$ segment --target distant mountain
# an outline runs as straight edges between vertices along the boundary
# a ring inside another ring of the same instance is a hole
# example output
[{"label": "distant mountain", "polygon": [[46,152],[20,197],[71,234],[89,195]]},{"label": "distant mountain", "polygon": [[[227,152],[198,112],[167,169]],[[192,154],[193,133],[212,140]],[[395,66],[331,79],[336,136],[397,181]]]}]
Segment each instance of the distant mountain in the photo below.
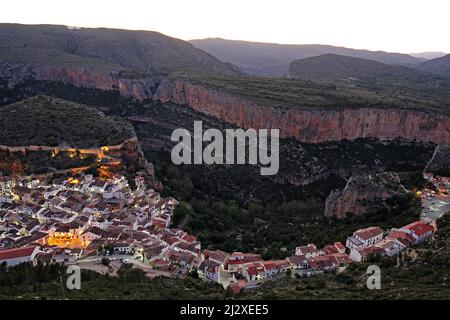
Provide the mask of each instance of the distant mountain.
[{"label": "distant mountain", "polygon": [[412,53],[408,55],[410,55],[417,58],[420,58],[428,60],[438,58],[446,55],[446,53],[440,52],[423,52],[421,53]]},{"label": "distant mountain", "polygon": [[156,32],[98,28],[73,28],[56,25],[36,25],[0,24],[0,61],[32,63],[45,63],[89,67],[106,70],[137,70],[142,73],[165,73],[190,70],[231,74],[239,73],[238,69],[231,65],[223,63],[211,55],[182,40],[172,38]]},{"label": "distant mountain", "polygon": [[359,50],[327,45],[292,45],[228,40],[217,38],[208,38],[189,41],[195,46],[213,55],[222,61],[231,63],[237,66],[242,70],[250,74],[266,76],[283,76],[287,74],[289,63],[294,60],[330,53],[373,60],[384,63],[401,65],[416,64],[424,60],[419,59],[406,54],[392,53],[377,51]]},{"label": "distant mountain", "polygon": [[438,75],[446,77],[450,77],[450,54],[445,55],[445,56],[430,60],[423,62],[418,65],[417,66],[418,69],[432,73]]},{"label": "distant mountain", "polygon": [[351,57],[333,54],[327,54],[319,56],[313,57],[293,61],[289,66],[289,77],[304,80],[308,80],[322,82],[341,80],[360,81],[396,82],[405,81],[412,81],[419,82],[424,79],[430,78],[430,75],[418,70],[402,66],[392,65],[386,64],[371,60]]}]

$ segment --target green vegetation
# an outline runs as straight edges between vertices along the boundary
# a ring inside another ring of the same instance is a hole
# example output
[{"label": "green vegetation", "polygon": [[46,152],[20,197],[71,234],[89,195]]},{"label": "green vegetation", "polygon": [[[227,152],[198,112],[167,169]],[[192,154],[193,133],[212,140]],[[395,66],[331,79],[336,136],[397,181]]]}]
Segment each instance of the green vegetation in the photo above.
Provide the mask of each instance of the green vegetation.
[{"label": "green vegetation", "polygon": [[293,78],[320,82],[345,81],[349,81],[354,80],[355,82],[362,81],[386,82],[399,85],[403,83],[414,83],[418,84],[424,81],[438,81],[438,79],[427,73],[411,68],[402,66],[386,64],[371,60],[333,54],[325,54],[323,55],[292,61],[289,66],[289,75]]},{"label": "green vegetation", "polygon": [[97,28],[70,29],[61,25],[34,25],[0,24],[0,61],[6,62],[54,64],[74,67],[93,68],[104,72],[115,71],[125,72],[127,78],[140,77],[150,74],[163,74],[178,71],[215,72],[234,74],[239,73],[237,68],[221,62],[212,56],[196,48],[184,41],[166,36],[158,32]]},{"label": "green vegetation", "polygon": [[213,55],[223,61],[229,61],[250,74],[265,76],[283,76],[287,74],[289,63],[296,59],[305,58],[324,54],[331,53],[354,57],[369,59],[385,63],[398,65],[415,64],[421,60],[406,54],[390,53],[379,51],[360,50],[328,45],[307,44],[305,45],[287,44],[267,43],[233,40],[229,40],[218,38],[207,38],[203,39],[191,40],[190,42],[199,48]]},{"label": "green vegetation", "polygon": [[437,58],[429,60],[423,62],[418,65],[418,68],[424,71],[431,72],[440,75],[444,77],[450,77],[450,54],[447,54],[447,55]]},{"label": "green vegetation", "polygon": [[174,79],[184,79],[223,92],[231,94],[264,106],[273,106],[289,108],[323,108],[332,110],[337,108],[384,107],[410,108],[424,111],[443,112],[450,113],[450,81],[433,82],[427,81],[420,83],[393,86],[392,82],[374,83],[369,82],[355,83],[344,83],[321,84],[307,81],[285,78],[272,78],[241,76],[229,76],[177,73],[170,76]]},{"label": "green vegetation", "polygon": [[44,96],[38,96],[0,108],[0,144],[12,146],[27,146],[31,145],[58,146],[62,145],[85,148],[119,144],[125,140],[134,136],[134,131],[131,125],[123,120],[117,120],[106,116],[95,109],[72,102]]},{"label": "green vegetation", "polygon": [[[331,174],[303,187],[287,183],[276,183],[260,176],[258,171],[251,166],[216,166],[186,165],[174,166],[170,160],[169,152],[160,152],[148,149],[154,147],[153,141],[158,139],[147,137],[150,130],[156,130],[156,138],[160,135],[160,131],[145,123],[136,127],[137,133],[144,143],[144,149],[148,158],[155,166],[156,175],[164,184],[164,195],[171,195],[183,202],[175,211],[174,224],[198,236],[205,248],[214,248],[230,251],[260,252],[267,258],[285,257],[298,245],[314,242],[318,245],[328,244],[335,241],[342,241],[357,229],[375,224],[387,228],[404,225],[419,218],[418,211],[420,203],[409,194],[392,200],[392,208],[366,217],[352,217],[342,220],[329,220],[324,217],[324,208],[325,200],[331,190],[345,187],[345,180],[341,177]],[[383,166],[383,170],[400,171],[402,181],[408,189],[420,188],[424,185],[421,171],[433,152],[433,146],[423,146],[407,144],[386,144],[369,140],[347,141],[314,145],[300,144],[295,141],[283,140],[280,147],[280,171],[278,177],[312,177],[335,170],[342,172],[377,172],[377,166]]]},{"label": "green vegetation", "polygon": [[[397,258],[374,258],[365,263],[352,264],[342,271],[318,275],[307,278],[286,278],[276,282],[268,282],[259,291],[253,291],[239,295],[239,298],[250,299],[450,299],[450,284],[448,280],[450,276],[450,216],[447,214],[438,221],[438,230],[434,238],[416,248],[407,250]],[[377,264],[381,270],[381,290],[366,289],[367,267],[372,264]]]},{"label": "green vegetation", "polygon": [[421,205],[420,200],[412,194],[406,194],[390,200],[389,204],[390,208],[368,216],[354,216],[339,220],[324,218],[323,213],[324,204],[321,200],[313,198],[301,201],[296,200],[280,203],[275,203],[264,205],[251,203],[247,209],[239,207],[235,202],[211,201],[193,199],[192,207],[184,211],[188,218],[188,224],[183,228],[198,237],[204,247],[232,251],[257,252],[262,254],[266,259],[284,258],[293,252],[296,246],[309,243],[314,243],[320,247],[338,241],[343,241],[357,229],[375,225],[388,229],[392,227],[400,227],[418,219]]},{"label": "green vegetation", "polygon": [[[61,299],[65,297],[71,299],[220,299],[228,298],[233,299],[450,299],[449,279],[450,275],[450,216],[446,215],[438,221],[438,229],[435,238],[417,247],[406,251],[397,258],[374,258],[366,263],[351,264],[343,270],[301,278],[284,277],[276,281],[264,283],[260,289],[234,295],[215,284],[205,282],[196,278],[195,272],[184,279],[173,279],[161,277],[149,279],[142,270],[132,268],[128,265],[121,266],[117,277],[98,274],[92,271],[82,270],[81,290],[63,290],[60,277],[65,281],[65,267],[55,264],[46,265],[38,264],[35,268],[28,264],[23,264],[13,267],[8,267],[4,264],[0,265],[0,299]],[[366,272],[368,265],[376,263],[381,269],[381,290],[367,290],[366,285],[367,276]]]},{"label": "green vegetation", "polygon": [[149,279],[141,269],[132,269],[130,265],[124,265],[119,269],[117,278],[82,269],[81,278],[81,290],[69,290],[65,289],[66,273],[66,267],[56,264],[44,265],[39,263],[35,268],[29,264],[23,264],[12,267],[6,267],[5,264],[0,265],[0,300],[9,299],[61,299],[65,298],[78,300],[91,299],[152,299],[162,300],[185,299],[221,299],[226,295],[221,286],[212,284],[190,277],[183,279],[174,279],[161,277]]}]

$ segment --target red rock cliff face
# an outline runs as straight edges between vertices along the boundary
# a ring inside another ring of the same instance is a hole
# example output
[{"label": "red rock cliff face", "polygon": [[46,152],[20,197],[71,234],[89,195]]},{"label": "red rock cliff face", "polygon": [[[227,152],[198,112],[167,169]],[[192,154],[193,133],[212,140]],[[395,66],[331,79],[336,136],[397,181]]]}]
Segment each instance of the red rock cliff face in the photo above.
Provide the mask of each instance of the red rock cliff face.
[{"label": "red rock cliff face", "polygon": [[32,65],[8,64],[0,64],[0,79],[8,79],[8,86],[13,86],[28,78],[40,80],[60,81],[81,87],[105,90],[118,90],[122,96],[132,98],[141,101],[150,99],[187,105],[196,110],[221,119],[243,128],[278,128],[282,137],[293,137],[302,142],[317,143],[328,141],[338,141],[344,139],[352,140],[358,138],[399,139],[446,144],[450,144],[450,117],[445,115],[395,108],[368,108],[319,109],[315,110],[298,108],[280,108],[264,106],[252,103],[238,97],[186,81],[178,80],[173,81],[166,79],[161,82],[157,79],[127,79],[119,78],[117,72],[102,72],[87,68],[74,68],[70,67],[38,64]]},{"label": "red rock cliff face", "polygon": [[279,128],[282,137],[294,137],[301,142],[316,143],[346,139],[351,140],[358,138],[400,139],[447,144],[450,140],[450,116],[404,109],[384,108],[372,108],[321,110],[315,110],[296,108],[286,109],[263,106],[247,102],[242,99],[197,85],[182,81],[176,81],[172,82],[164,81],[159,87],[153,99],[159,99],[163,102],[171,101],[180,104],[186,104],[199,111],[216,117],[244,128]]},{"label": "red rock cliff face", "polygon": [[393,196],[406,192],[400,187],[394,190],[392,186],[396,186],[400,185],[400,179],[396,173],[388,172],[384,172],[371,176],[354,176],[349,179],[344,189],[331,192],[326,201],[325,208],[325,216],[330,217],[343,218],[349,213],[357,215],[362,215],[374,213],[385,208],[389,208],[385,201]]},{"label": "red rock cliff face", "polygon": [[147,99],[151,99],[159,81],[155,79],[124,79],[118,77],[118,72],[103,72],[90,68],[79,68],[55,65],[37,64],[27,65],[29,64],[11,64],[5,63],[0,65],[0,78],[7,79],[10,88],[26,79],[32,79],[42,81],[58,81],[74,85],[79,87],[96,89],[108,91],[113,90],[119,91],[120,95],[142,101]]}]

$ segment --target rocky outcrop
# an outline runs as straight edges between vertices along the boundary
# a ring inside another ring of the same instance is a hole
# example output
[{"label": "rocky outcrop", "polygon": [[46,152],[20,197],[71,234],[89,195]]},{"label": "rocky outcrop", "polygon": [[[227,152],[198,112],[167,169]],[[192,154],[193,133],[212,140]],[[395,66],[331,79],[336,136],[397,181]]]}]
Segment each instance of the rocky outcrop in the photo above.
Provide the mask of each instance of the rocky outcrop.
[{"label": "rocky outcrop", "polygon": [[140,101],[151,99],[158,85],[160,80],[156,78],[151,78],[131,79],[121,78],[119,71],[102,71],[92,68],[84,68],[44,64],[34,64],[0,63],[0,78],[6,81],[7,86],[11,88],[25,80],[30,79],[41,81],[57,81],[70,84],[78,87],[96,89],[107,91],[115,90],[119,92],[121,96],[134,99]]},{"label": "rocky outcrop", "polygon": [[361,176],[354,176],[349,179],[344,189],[331,192],[326,201],[325,208],[325,215],[329,217],[344,218],[347,214],[362,215],[369,214],[377,212],[386,207],[386,200],[400,193],[407,192],[400,186],[400,179],[397,174],[390,172],[384,172],[375,175]]},{"label": "rocky outcrop", "polygon": [[428,172],[441,175],[446,175],[444,176],[450,175],[450,145],[438,145],[436,148],[432,158],[427,165],[424,172]]},{"label": "rocky outcrop", "polygon": [[103,146],[100,148],[91,148],[87,149],[67,147],[35,146],[8,146],[0,145],[0,175],[25,174],[40,174],[52,172],[71,171],[83,171],[95,166],[100,161],[101,165],[113,169],[117,168],[120,170],[125,169],[129,172],[135,172],[139,171],[147,180],[148,184],[153,187],[159,187],[160,183],[156,179],[153,165],[147,161],[143,153],[137,138],[133,137],[117,145]]},{"label": "rocky outcrop", "polygon": [[333,110],[271,107],[254,104],[235,96],[185,81],[163,81],[159,87],[153,98],[166,102],[170,101],[180,104],[188,105],[196,110],[216,117],[244,128],[279,128],[282,137],[293,137],[302,142],[311,143],[317,143],[329,141],[352,140],[359,138],[397,139],[426,142],[441,143],[448,143],[450,139],[450,117],[446,115],[407,109],[382,107],[378,108],[337,108]]},{"label": "rocky outcrop", "polygon": [[198,111],[215,117],[243,128],[278,128],[282,137],[293,137],[303,143],[319,143],[328,141],[353,140],[359,138],[374,138],[388,140],[395,139],[443,144],[450,144],[450,119],[449,115],[402,108],[391,108],[387,106],[360,108],[340,108],[330,109],[291,107],[291,108],[260,105],[237,96],[185,80],[162,79],[154,78],[130,79],[120,78],[120,72],[102,72],[94,69],[38,64],[28,65],[3,63],[0,67],[0,79],[6,80],[9,88],[27,79],[43,80],[64,82],[80,87],[119,91],[122,96],[140,101],[149,100],[159,100],[163,102],[171,102],[181,105],[187,105]]}]

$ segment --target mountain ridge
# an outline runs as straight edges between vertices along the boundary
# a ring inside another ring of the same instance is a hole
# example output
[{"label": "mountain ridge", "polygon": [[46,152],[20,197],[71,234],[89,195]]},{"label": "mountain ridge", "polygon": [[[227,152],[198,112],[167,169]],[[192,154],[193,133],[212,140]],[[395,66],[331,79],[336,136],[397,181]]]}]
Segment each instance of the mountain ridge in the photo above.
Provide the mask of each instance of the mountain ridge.
[{"label": "mountain ridge", "polygon": [[176,71],[195,70],[199,72],[213,72],[229,74],[237,74],[241,72],[234,66],[221,62],[210,54],[196,48],[190,43],[152,31],[139,31],[103,28],[73,28],[61,25],[34,25],[12,24],[0,24],[0,60],[19,63],[33,63],[45,61],[51,64],[75,66],[89,66],[97,69],[109,71],[127,71],[132,74],[137,71],[137,76],[143,76],[147,74],[170,73]]},{"label": "mountain ridge", "polygon": [[237,40],[230,40],[219,38],[208,38],[188,40],[196,47],[208,52],[222,61],[228,62],[234,64],[247,73],[262,76],[284,76],[288,71],[288,66],[291,61],[303,58],[329,53],[345,55],[369,59],[390,64],[397,64],[414,65],[424,60],[406,54],[379,51],[373,51],[362,49],[355,49],[330,45],[312,44],[279,44],[260,42],[256,42]]},{"label": "mountain ridge", "polygon": [[432,73],[437,75],[446,77],[450,77],[450,54],[434,59],[430,60],[428,60],[417,65],[417,68],[420,70]]},{"label": "mountain ridge", "polygon": [[433,76],[427,72],[404,66],[385,64],[377,61],[334,54],[325,54],[323,55],[295,60],[290,63],[288,76],[297,79],[314,81],[318,82],[325,81],[348,80],[352,79],[358,81],[362,80],[405,81],[411,81],[420,82]]}]

